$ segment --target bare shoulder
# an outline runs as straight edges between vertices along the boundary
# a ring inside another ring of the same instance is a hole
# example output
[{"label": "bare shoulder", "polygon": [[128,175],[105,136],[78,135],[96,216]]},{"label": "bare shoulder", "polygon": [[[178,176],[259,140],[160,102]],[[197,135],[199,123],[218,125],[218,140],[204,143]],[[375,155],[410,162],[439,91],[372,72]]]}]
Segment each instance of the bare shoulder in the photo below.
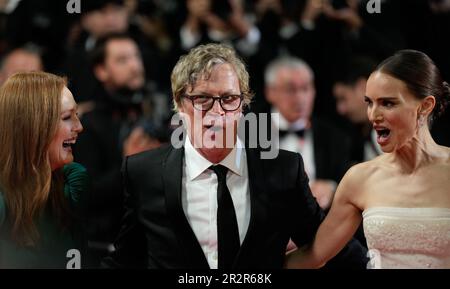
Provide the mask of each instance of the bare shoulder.
[{"label": "bare shoulder", "polygon": [[384,162],[385,156],[381,155],[372,160],[360,163],[353,166],[348,170],[344,177],[345,180],[350,183],[356,181],[359,183],[364,180],[366,180],[371,176],[382,168]]},{"label": "bare shoulder", "polygon": [[436,163],[440,165],[443,165],[450,168],[450,147],[443,146],[439,146],[438,160]]},{"label": "bare shoulder", "polygon": [[339,184],[336,194],[336,198],[342,201],[351,203],[355,206],[359,208],[364,207],[365,199],[366,188],[369,182],[377,172],[381,170],[383,162],[384,156],[380,156],[372,160],[354,165],[348,170]]},{"label": "bare shoulder", "polygon": [[445,153],[444,154],[443,162],[444,164],[444,168],[445,166],[444,170],[448,172],[450,171],[450,147],[442,147]]}]

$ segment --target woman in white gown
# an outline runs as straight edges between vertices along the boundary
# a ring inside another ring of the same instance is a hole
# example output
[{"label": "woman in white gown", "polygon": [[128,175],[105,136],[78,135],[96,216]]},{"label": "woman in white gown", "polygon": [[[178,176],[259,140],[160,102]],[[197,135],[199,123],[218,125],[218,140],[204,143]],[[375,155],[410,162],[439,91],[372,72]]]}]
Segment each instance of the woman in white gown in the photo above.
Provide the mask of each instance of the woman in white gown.
[{"label": "woman in white gown", "polygon": [[443,112],[449,101],[450,87],[443,81],[437,68],[431,59],[421,52],[410,50],[402,50],[382,62],[371,75],[367,82],[365,99],[368,104],[368,116],[377,134],[377,141],[384,153],[376,159],[356,165],[349,170],[339,185],[329,213],[317,232],[314,242],[310,246],[302,248],[287,256],[286,263],[287,268],[319,268],[338,253],[351,238],[362,220],[371,260],[367,268],[450,268],[450,148],[438,145],[433,140],[429,131],[429,126],[436,116]]}]

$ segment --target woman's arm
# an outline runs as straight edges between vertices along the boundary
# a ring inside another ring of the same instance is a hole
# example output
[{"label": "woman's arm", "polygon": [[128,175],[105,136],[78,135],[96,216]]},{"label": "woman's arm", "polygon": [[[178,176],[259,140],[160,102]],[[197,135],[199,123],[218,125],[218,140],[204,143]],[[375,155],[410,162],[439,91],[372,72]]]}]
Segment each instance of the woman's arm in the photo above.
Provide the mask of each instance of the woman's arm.
[{"label": "woman's arm", "polygon": [[358,193],[360,185],[357,181],[361,179],[357,168],[353,167],[346,174],[339,185],[329,213],[319,228],[312,244],[301,248],[287,255],[285,267],[290,268],[317,268],[321,267],[330,259],[340,252],[352,237],[360,224],[362,218],[360,208],[354,204],[359,203],[356,198],[360,198]]}]

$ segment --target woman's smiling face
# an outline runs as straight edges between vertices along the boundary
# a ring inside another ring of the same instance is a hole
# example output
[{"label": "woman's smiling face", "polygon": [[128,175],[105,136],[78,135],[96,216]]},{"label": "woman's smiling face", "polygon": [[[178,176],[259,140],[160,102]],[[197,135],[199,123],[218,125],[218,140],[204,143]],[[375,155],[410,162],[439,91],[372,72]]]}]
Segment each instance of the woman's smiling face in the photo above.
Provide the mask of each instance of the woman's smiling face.
[{"label": "woman's smiling face", "polygon": [[61,98],[61,114],[56,133],[49,147],[49,158],[52,171],[61,167],[73,161],[72,149],[71,145],[75,144],[78,135],[83,129],[83,128],[77,115],[77,105],[72,94],[67,87],[64,87]]}]

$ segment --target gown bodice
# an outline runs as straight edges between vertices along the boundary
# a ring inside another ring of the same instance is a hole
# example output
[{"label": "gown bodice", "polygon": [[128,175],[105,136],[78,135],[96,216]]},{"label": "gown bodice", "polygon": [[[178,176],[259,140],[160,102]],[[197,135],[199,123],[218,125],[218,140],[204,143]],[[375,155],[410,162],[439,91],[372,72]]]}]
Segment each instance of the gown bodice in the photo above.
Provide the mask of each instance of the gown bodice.
[{"label": "gown bodice", "polygon": [[363,213],[363,225],[371,260],[368,267],[375,268],[450,268],[450,208],[411,208],[389,207],[374,207],[366,209]]}]

